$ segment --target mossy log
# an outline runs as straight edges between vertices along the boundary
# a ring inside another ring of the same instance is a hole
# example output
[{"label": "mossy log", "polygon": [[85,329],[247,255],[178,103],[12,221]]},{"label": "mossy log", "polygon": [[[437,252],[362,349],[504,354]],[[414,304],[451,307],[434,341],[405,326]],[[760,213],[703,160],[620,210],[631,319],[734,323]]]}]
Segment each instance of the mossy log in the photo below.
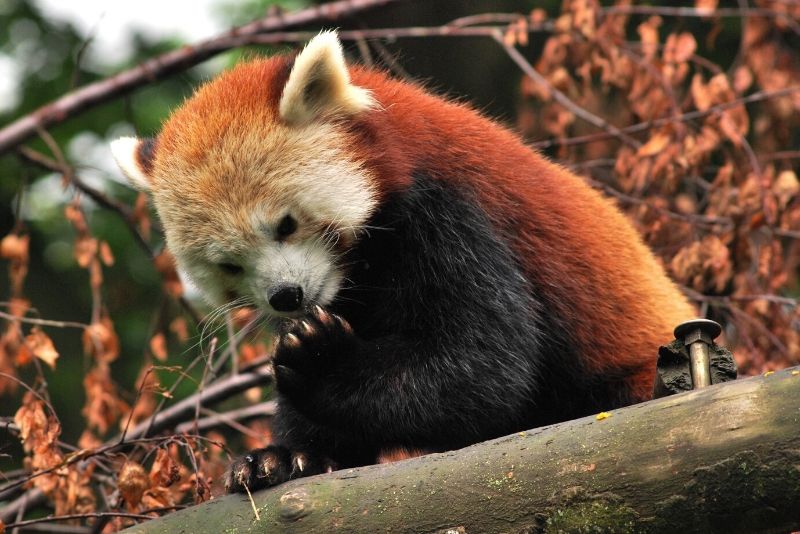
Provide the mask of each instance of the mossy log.
[{"label": "mossy log", "polygon": [[787,532],[800,529],[800,370],[796,368],[675,395],[614,411],[609,417],[594,416],[524,432],[454,451],[395,463],[341,471],[295,481],[253,494],[258,520],[247,495],[225,496],[133,527],[130,532],[144,533],[259,532],[456,532],[477,533],[504,532]]}]

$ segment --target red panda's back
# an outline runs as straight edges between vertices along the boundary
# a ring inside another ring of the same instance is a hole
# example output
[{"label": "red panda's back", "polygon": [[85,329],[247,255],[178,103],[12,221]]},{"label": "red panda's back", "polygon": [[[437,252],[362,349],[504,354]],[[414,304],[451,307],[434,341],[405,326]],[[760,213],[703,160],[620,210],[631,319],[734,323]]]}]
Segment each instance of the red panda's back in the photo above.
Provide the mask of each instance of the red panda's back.
[{"label": "red panda's back", "polygon": [[387,79],[383,74],[354,69],[354,82],[371,89],[385,110],[374,127],[385,132],[364,149],[370,162],[391,156],[393,164],[380,163],[380,182],[397,188],[411,172],[421,172],[441,180],[466,183],[473,189],[500,235],[507,237],[527,277],[544,296],[576,342],[583,362],[592,373],[631,374],[635,398],[646,399],[651,395],[658,346],[670,342],[674,326],[695,316],[693,308],[671,280],[631,223],[612,202],[590,187],[583,179],[552,163],[525,146],[518,136],[464,105],[446,102],[410,84]]}]

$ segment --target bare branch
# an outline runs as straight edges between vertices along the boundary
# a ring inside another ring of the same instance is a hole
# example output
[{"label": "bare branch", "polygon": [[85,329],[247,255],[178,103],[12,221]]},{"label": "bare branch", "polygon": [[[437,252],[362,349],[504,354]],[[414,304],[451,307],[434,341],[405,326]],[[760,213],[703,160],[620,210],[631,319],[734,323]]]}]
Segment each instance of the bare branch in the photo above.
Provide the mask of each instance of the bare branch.
[{"label": "bare branch", "polygon": [[655,15],[663,16],[704,18],[723,17],[739,18],[744,17],[763,17],[779,19],[787,24],[795,34],[800,35],[800,26],[796,20],[786,13],[766,8],[704,8],[660,6],[624,5],[603,8],[602,12],[609,15],[618,14]]},{"label": "bare branch", "polygon": [[[677,116],[667,117],[650,121],[640,122],[620,129],[625,134],[637,133],[676,122],[686,122],[704,117],[746,104],[787,96],[800,91],[800,86],[791,86],[773,91],[759,91],[745,97],[738,98],[731,101],[712,106],[705,110],[698,110],[687,112]],[[528,145],[534,148],[548,148],[554,146],[568,146],[606,140],[616,136],[609,132],[599,132],[597,133],[563,139],[555,139],[537,142]]]},{"label": "bare branch", "polygon": [[0,155],[35,135],[37,131],[61,122],[99,104],[128,93],[139,87],[185,70],[215,55],[230,49],[252,43],[255,35],[303,25],[337,21],[369,9],[399,2],[403,0],[340,0],[331,3],[313,7],[293,13],[274,15],[232,29],[217,37],[157,56],[133,68],[106,79],[93,83],[60,98],[19,119],[0,130]]}]

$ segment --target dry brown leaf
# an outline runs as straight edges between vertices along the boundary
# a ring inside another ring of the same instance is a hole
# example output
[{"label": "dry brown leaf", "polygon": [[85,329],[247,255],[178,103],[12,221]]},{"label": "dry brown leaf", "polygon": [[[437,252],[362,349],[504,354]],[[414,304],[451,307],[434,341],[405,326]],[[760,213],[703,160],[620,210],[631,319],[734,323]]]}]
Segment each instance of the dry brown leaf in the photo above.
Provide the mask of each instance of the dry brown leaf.
[{"label": "dry brown leaf", "polygon": [[168,487],[181,479],[180,467],[171,456],[166,449],[159,448],[149,474],[149,478],[153,485],[164,487]]},{"label": "dry brown leaf", "polygon": [[177,271],[174,256],[165,248],[154,260],[154,265],[161,275],[166,290],[168,294],[176,298],[182,296],[183,292],[183,286]]},{"label": "dry brown leaf", "polygon": [[141,503],[147,508],[164,507],[172,506],[181,500],[187,488],[185,483],[175,484],[182,480],[187,481],[189,477],[186,469],[178,462],[179,455],[176,447],[171,446],[166,449],[159,448],[149,474],[150,487],[145,493]]},{"label": "dry brown leaf", "polygon": [[151,224],[148,207],[148,197],[144,192],[140,192],[137,197],[135,202],[133,216],[139,228],[139,231],[145,240],[149,240],[151,228]]},{"label": "dry brown leaf", "polygon": [[701,111],[705,111],[709,109],[713,103],[713,98],[707,86],[703,81],[702,75],[698,74],[695,74],[692,79],[691,86],[691,92],[696,108]]},{"label": "dry brown leaf", "polygon": [[546,10],[539,8],[535,8],[530,12],[529,19],[532,24],[540,24],[548,19],[548,15]]},{"label": "dry brown leaf", "polygon": [[38,448],[46,447],[52,444],[52,440],[46,438],[52,434],[48,429],[49,419],[45,411],[45,404],[35,396],[30,390],[23,395],[22,404],[15,414],[14,421],[20,430],[19,434],[25,451],[28,452]]},{"label": "dry brown leaf", "polygon": [[56,350],[51,339],[38,327],[33,327],[29,335],[25,339],[25,346],[31,351],[32,355],[38,358],[47,364],[51,369],[55,369],[56,361],[59,357],[59,354]]},{"label": "dry brown leaf", "polygon": [[168,355],[167,350],[167,344],[165,335],[161,332],[159,332],[151,338],[150,343],[150,348],[151,352],[155,358],[162,362],[166,360]]},{"label": "dry brown leaf", "polygon": [[658,154],[664,150],[672,139],[667,134],[661,133],[657,133],[649,139],[647,143],[642,146],[638,149],[638,157],[652,156]]},{"label": "dry brown leaf", "polygon": [[100,253],[100,258],[104,265],[109,266],[113,266],[115,259],[109,244],[105,240],[100,243],[99,255]]},{"label": "dry brown leaf", "polygon": [[74,255],[77,262],[80,267],[85,268],[89,267],[90,263],[95,259],[98,248],[97,240],[87,235],[77,239],[74,246]]},{"label": "dry brown leaf", "polygon": [[86,396],[86,402],[82,411],[89,427],[97,430],[99,434],[104,435],[121,415],[129,410],[127,404],[118,396],[116,387],[111,380],[110,371],[106,363],[100,363],[89,371],[84,378],[84,388]]},{"label": "dry brown leaf", "polygon": [[76,201],[65,207],[65,217],[73,226],[79,234],[84,234],[88,233],[88,226],[85,220],[83,213],[80,208],[78,203]]},{"label": "dry brown leaf", "polygon": [[85,450],[92,450],[97,449],[103,445],[102,441],[91,431],[87,429],[83,431],[78,441],[78,448]]},{"label": "dry brown leaf", "polygon": [[743,139],[742,135],[739,131],[738,127],[731,114],[726,111],[721,114],[719,122],[720,129],[727,139],[731,141],[735,146],[739,147],[743,144]]},{"label": "dry brown leaf", "polygon": [[186,320],[182,317],[178,316],[170,324],[170,331],[173,332],[181,343],[185,343],[189,339],[188,326]]},{"label": "dry brown leaf", "polygon": [[703,293],[720,293],[730,281],[733,275],[729,249],[717,236],[711,235],[704,238],[699,242],[694,242],[680,250],[671,261],[670,268],[676,279],[681,283]]},{"label": "dry brown leaf", "polygon": [[738,94],[744,93],[753,83],[753,75],[751,70],[746,65],[741,65],[734,70],[733,83],[733,89]]},{"label": "dry brown leaf", "polygon": [[28,262],[29,246],[30,237],[26,235],[22,236],[13,233],[5,236],[0,243],[0,256],[5,259],[13,261]]},{"label": "dry brown leaf", "polygon": [[119,340],[114,330],[113,323],[109,317],[103,317],[100,321],[89,325],[84,332],[83,337],[83,341],[84,351],[88,354],[93,356],[98,361],[108,363],[115,360],[119,354]]},{"label": "dry brown leaf", "polygon": [[697,48],[697,44],[693,35],[687,32],[683,32],[678,34],[670,34],[667,38],[664,48],[663,58],[666,63],[683,63],[689,60],[695,52]]},{"label": "dry brown leaf", "polygon": [[660,40],[659,39],[658,29],[662,23],[662,19],[657,16],[651,16],[637,27],[637,31],[640,37],[642,48],[644,55],[647,60],[652,60],[657,53]]},{"label": "dry brown leaf", "polygon": [[716,8],[719,0],[695,0],[695,8],[698,10],[708,10],[710,15]]},{"label": "dry brown leaf", "polygon": [[150,481],[143,467],[139,464],[129,460],[124,463],[118,475],[117,484],[120,494],[125,500],[127,509],[134,511],[138,509],[145,491],[150,487]]},{"label": "dry brown leaf", "polygon": [[14,361],[17,367],[23,367],[29,364],[34,360],[34,356],[31,350],[27,344],[25,343],[19,345],[13,361]]},{"label": "dry brown leaf", "polygon": [[785,209],[788,204],[797,194],[800,189],[800,183],[794,170],[786,170],[779,173],[773,184],[772,189],[777,198],[780,205],[781,209]]}]

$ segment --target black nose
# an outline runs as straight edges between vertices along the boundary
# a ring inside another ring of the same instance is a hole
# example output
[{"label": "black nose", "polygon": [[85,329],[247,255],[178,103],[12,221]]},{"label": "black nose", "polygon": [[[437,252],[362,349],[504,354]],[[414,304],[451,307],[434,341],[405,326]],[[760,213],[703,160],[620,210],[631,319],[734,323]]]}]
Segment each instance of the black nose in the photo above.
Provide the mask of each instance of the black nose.
[{"label": "black nose", "polygon": [[301,286],[291,285],[285,285],[274,288],[269,296],[268,300],[270,304],[276,311],[287,312],[297,311],[301,306],[303,298],[303,292]]}]

